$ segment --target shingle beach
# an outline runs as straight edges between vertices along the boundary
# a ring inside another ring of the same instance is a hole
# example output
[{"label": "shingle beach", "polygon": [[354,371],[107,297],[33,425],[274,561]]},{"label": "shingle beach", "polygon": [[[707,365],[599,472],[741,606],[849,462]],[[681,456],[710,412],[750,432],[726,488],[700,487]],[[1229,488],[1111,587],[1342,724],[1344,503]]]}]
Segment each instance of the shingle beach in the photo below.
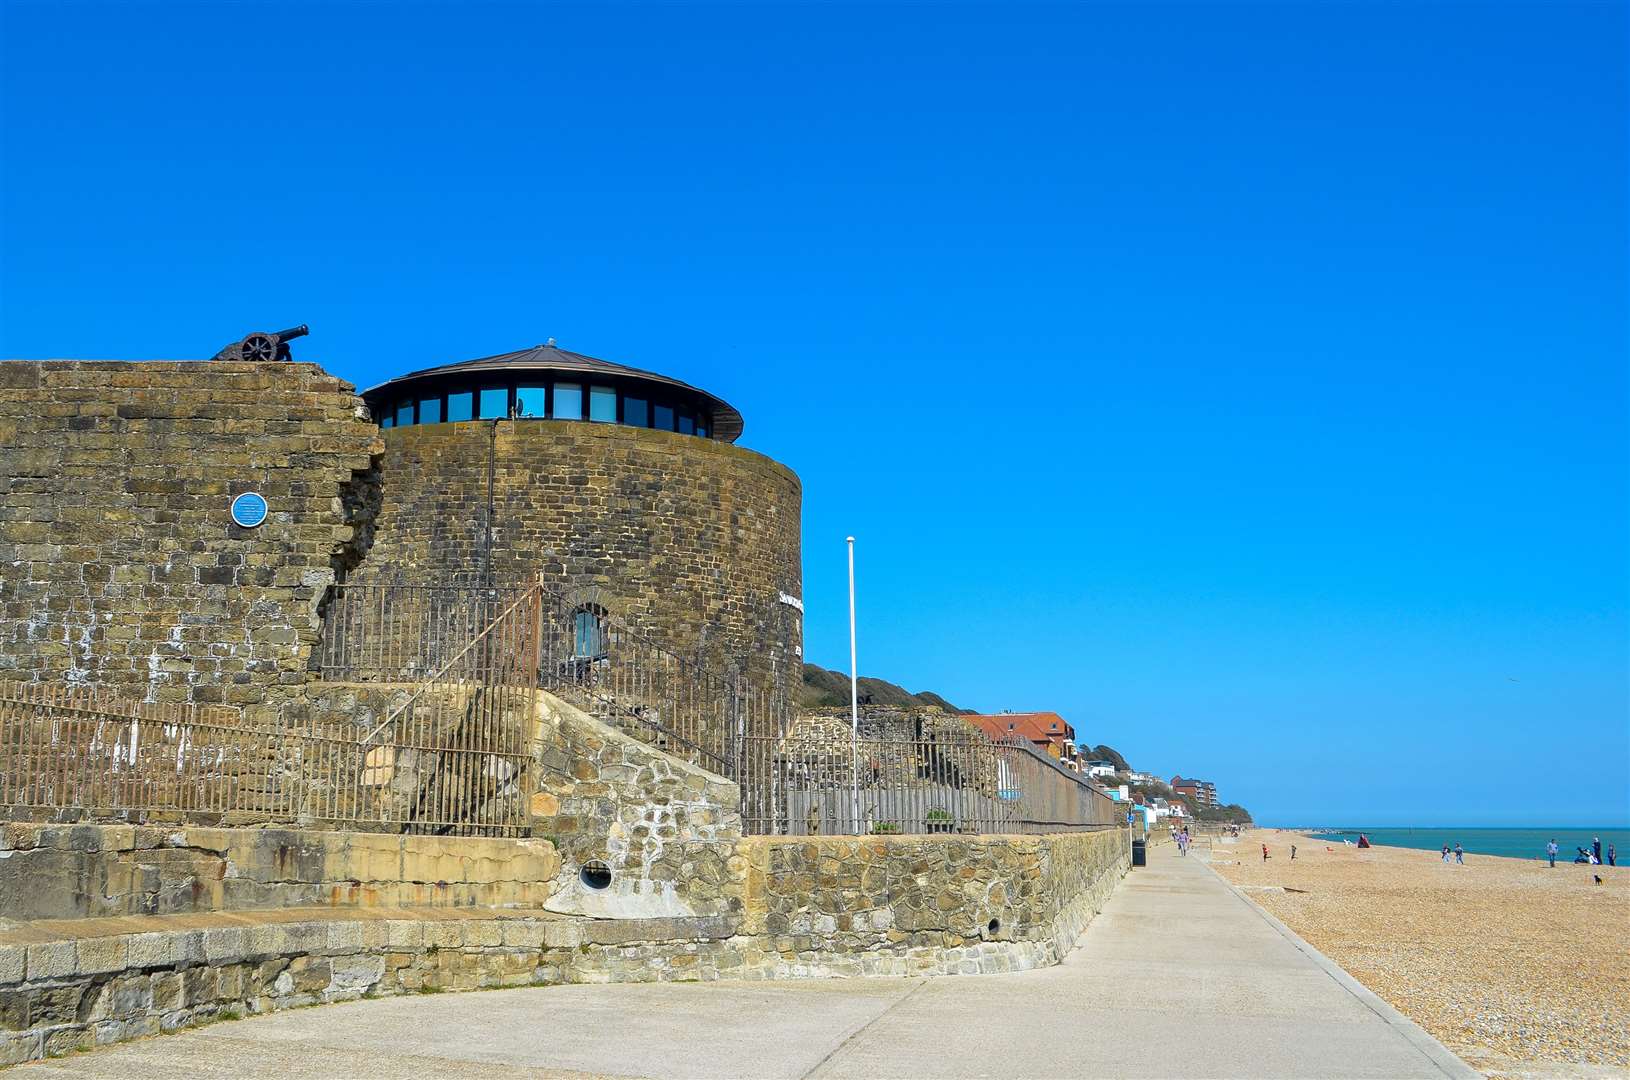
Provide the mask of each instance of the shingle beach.
[{"label": "shingle beach", "polygon": [[[1630,868],[1594,866],[1469,855],[1465,865],[1444,865],[1436,852],[1384,847],[1361,849],[1285,831],[1255,830],[1231,843],[1219,840],[1210,850],[1213,868],[1342,967],[1487,1075],[1501,1077],[1617,1076],[1630,1067]],[[1272,858],[1260,857],[1265,842]]]}]

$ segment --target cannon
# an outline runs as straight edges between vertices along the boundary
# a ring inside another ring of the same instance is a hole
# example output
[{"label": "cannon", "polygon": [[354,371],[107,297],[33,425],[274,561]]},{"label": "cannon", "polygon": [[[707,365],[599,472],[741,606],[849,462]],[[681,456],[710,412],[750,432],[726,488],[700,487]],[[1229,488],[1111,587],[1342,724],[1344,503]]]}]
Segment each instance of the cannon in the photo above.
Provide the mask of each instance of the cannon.
[{"label": "cannon", "polygon": [[220,350],[212,359],[219,360],[268,361],[276,360],[286,361],[290,359],[289,341],[307,335],[309,331],[307,326],[303,324],[295,327],[275,332],[254,332]]}]

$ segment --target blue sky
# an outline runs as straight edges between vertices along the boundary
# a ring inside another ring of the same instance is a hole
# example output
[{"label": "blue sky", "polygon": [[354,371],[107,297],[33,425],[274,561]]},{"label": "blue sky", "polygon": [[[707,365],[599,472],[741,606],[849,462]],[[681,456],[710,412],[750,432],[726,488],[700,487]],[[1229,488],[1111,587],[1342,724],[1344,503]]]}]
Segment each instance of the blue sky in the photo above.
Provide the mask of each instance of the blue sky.
[{"label": "blue sky", "polygon": [[520,6],[29,4],[0,4],[0,356],[117,358],[202,357],[249,329],[311,323],[296,353],[364,386],[402,371],[558,339],[563,346],[669,373],[719,392],[747,416],[744,444],[787,463],[803,477],[808,658],[845,668],[844,535],[859,536],[861,669],[984,710],[1055,709],[1147,770],[1204,775],[1270,823],[1604,823],[1630,820],[1626,314],[1626,7],[1616,4],[930,5]]}]

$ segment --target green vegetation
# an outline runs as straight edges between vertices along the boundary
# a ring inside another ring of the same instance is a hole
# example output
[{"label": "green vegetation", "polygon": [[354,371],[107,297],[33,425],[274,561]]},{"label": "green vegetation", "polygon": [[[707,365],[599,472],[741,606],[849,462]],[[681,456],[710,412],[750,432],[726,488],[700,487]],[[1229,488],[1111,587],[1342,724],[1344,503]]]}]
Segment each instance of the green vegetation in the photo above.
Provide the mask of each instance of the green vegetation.
[{"label": "green vegetation", "polygon": [[[798,707],[805,708],[847,707],[850,702],[849,675],[806,663],[803,670],[803,684],[796,690]],[[973,711],[957,707],[938,694],[931,691],[912,693],[895,684],[877,678],[861,677],[858,681],[858,691],[862,703],[907,707],[933,706],[953,714],[968,714]]]},{"label": "green vegetation", "polygon": [[897,834],[901,832],[901,828],[898,824],[891,822],[876,822],[871,829],[871,833],[880,835],[887,834]]}]

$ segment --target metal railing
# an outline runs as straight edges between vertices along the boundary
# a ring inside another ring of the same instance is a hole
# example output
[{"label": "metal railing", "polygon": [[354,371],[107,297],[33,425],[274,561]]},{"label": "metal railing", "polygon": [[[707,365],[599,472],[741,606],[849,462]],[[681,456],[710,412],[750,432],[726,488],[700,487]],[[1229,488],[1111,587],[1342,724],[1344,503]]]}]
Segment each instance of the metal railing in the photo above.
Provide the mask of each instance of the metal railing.
[{"label": "metal railing", "polygon": [[944,731],[919,739],[854,738],[847,730],[801,731],[797,728],[782,739],[749,739],[742,775],[744,830],[756,834],[1037,833],[1123,826],[1124,816],[1109,797],[1025,744],[992,741],[980,731]]},{"label": "metal railing", "polygon": [[404,695],[372,729],[313,710],[290,710],[274,721],[254,721],[229,707],[133,701],[102,690],[0,682],[0,813],[16,818],[292,825],[365,831],[498,835],[526,833],[525,776],[531,761],[529,742],[537,682],[537,605],[528,601],[503,607],[481,627],[461,623],[462,642],[444,627],[437,632],[448,657],[404,689]]},{"label": "metal railing", "polygon": [[541,576],[527,587],[468,589],[386,584],[337,586],[327,602],[320,668],[326,678],[394,682],[436,677],[429,658],[450,655],[450,627],[469,627],[519,611],[536,610],[535,640],[528,658],[501,658],[504,648],[528,649],[524,634],[495,637],[488,647],[498,653],[482,670],[504,669],[502,685],[527,677],[527,665],[535,661],[535,682],[590,714],[676,757],[734,780],[740,787],[744,831],[757,834],[931,832],[1030,833],[1124,825],[1124,812],[1107,795],[1023,742],[999,742],[949,716],[921,739],[853,738],[848,725],[813,715],[794,721],[786,689],[777,679],[745,677],[739,667],[715,667],[679,652],[595,604],[549,589]]}]

